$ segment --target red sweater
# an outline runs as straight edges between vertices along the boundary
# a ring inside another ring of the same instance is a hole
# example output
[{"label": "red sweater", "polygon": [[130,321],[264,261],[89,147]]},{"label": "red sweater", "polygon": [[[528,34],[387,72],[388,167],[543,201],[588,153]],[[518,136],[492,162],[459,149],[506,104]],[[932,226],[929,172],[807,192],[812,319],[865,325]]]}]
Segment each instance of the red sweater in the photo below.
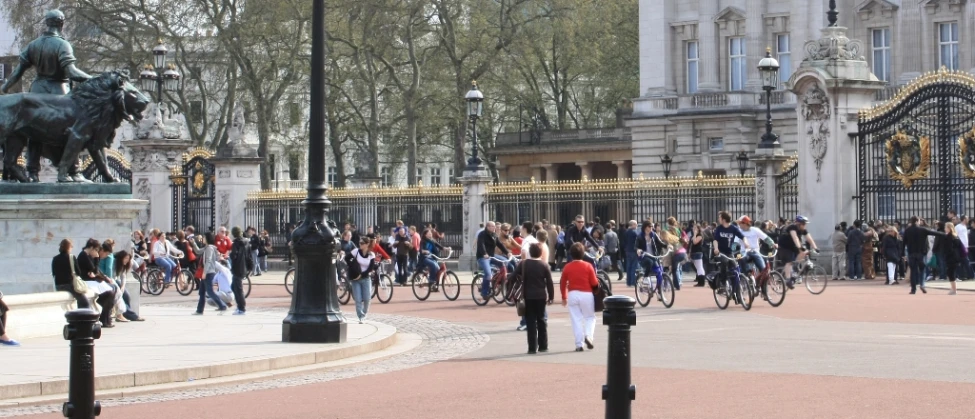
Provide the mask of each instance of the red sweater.
[{"label": "red sweater", "polygon": [[375,243],[373,247],[373,252],[374,252],[379,256],[380,256],[378,260],[380,261],[384,259],[391,259],[389,256],[378,243]]},{"label": "red sweater", "polygon": [[585,261],[577,260],[567,264],[563,269],[560,282],[560,287],[563,300],[567,300],[567,291],[573,291],[592,292],[593,288],[599,285],[592,265]]}]

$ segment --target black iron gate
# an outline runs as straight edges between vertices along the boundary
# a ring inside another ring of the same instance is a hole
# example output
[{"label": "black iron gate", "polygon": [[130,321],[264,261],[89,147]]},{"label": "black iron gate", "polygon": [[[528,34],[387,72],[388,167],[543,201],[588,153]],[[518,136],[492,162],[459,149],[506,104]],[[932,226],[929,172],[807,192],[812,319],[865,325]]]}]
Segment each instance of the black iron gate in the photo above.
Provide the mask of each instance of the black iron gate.
[{"label": "black iron gate", "polygon": [[177,167],[171,177],[172,181],[173,209],[172,232],[191,225],[200,233],[214,231],[216,226],[215,217],[215,180],[216,176],[215,167],[208,159],[213,156],[208,152],[198,150],[184,156],[184,162],[182,167]]},{"label": "black iron gate", "polygon": [[[106,149],[105,153],[108,169],[118,182],[123,182],[132,184],[132,174],[131,167],[129,163],[122,154],[114,150]],[[98,183],[104,182],[102,175],[97,169],[97,167],[90,156],[86,156],[82,159],[80,170],[83,176],[92,181]]]},{"label": "black iron gate", "polygon": [[[798,169],[799,167],[797,159],[791,159],[785,163],[785,170],[776,177],[776,194],[778,198],[778,216],[787,219],[794,219],[798,214]],[[770,214],[771,217],[777,214]]]},{"label": "black iron gate", "polygon": [[879,106],[860,112],[857,155],[859,192],[856,197],[859,205],[859,219],[904,220],[916,215],[934,220],[942,218],[951,209],[963,214],[975,205],[975,78],[967,73],[942,70],[926,75],[903,87],[893,99]]}]

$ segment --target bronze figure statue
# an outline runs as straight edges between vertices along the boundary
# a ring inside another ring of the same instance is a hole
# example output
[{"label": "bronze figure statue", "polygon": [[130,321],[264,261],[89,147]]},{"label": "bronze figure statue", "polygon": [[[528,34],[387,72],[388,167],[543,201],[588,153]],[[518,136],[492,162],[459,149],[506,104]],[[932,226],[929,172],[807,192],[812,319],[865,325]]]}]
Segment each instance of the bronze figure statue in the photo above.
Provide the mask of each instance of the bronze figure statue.
[{"label": "bronze figure statue", "polygon": [[93,161],[106,182],[114,182],[115,178],[108,169],[103,148],[109,147],[114,139],[116,130],[123,120],[134,121],[141,120],[150,100],[130,83],[127,71],[113,71],[104,73],[76,86],[68,95],[27,93],[0,96],[0,145],[5,146],[4,167],[11,167],[10,173],[14,180],[25,182],[31,181],[21,167],[16,164],[16,160],[29,143],[39,156],[47,157],[58,166],[58,182],[88,182],[77,171],[77,160],[80,152],[84,149],[90,153]]},{"label": "bronze figure statue", "polygon": [[[70,90],[69,81],[84,82],[92,77],[74,66],[76,61],[71,44],[61,36],[66,16],[60,10],[51,10],[44,15],[46,30],[41,36],[29,43],[19,56],[19,64],[12,74],[0,88],[0,92],[7,93],[10,87],[20,81],[25,72],[31,68],[35,68],[36,76],[30,87],[30,93],[66,95]],[[40,160],[42,152],[39,145],[29,144],[27,152],[27,165],[30,181],[37,182],[40,169]],[[4,165],[4,178],[11,175],[11,167]]]}]

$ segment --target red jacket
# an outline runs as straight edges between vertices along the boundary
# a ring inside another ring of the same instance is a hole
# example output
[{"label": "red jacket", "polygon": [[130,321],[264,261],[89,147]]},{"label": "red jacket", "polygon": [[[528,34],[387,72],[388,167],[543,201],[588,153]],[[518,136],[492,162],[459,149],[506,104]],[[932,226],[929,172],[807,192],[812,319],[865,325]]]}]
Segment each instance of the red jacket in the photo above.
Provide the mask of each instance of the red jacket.
[{"label": "red jacket", "polygon": [[216,243],[214,244],[220,254],[228,255],[231,250],[233,243],[229,237],[225,236],[221,236],[216,238]]},{"label": "red jacket", "polygon": [[377,256],[379,256],[377,261],[381,261],[383,258],[392,260],[391,259],[390,257],[377,242],[373,246],[373,252],[377,254]]},{"label": "red jacket", "polygon": [[575,291],[592,292],[594,287],[599,285],[592,265],[588,262],[580,260],[576,260],[564,266],[561,277],[560,286],[562,299],[567,301],[567,295],[568,291]]}]

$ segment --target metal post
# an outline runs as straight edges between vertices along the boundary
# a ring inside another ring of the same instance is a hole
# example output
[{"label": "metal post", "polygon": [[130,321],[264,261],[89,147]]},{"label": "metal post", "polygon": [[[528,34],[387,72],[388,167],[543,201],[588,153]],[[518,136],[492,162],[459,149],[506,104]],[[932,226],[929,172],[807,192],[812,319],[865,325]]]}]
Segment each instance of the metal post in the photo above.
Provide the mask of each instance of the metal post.
[{"label": "metal post", "polygon": [[63,416],[70,419],[92,419],[100,415],[101,409],[100,403],[95,400],[94,347],[94,340],[101,337],[101,327],[97,323],[100,315],[91,309],[72,310],[65,314],[68,323],[63,330],[64,339],[71,341],[70,356],[68,401],[62,407]]},{"label": "metal post", "polygon": [[630,327],[636,324],[635,300],[627,296],[616,295],[604,299],[605,308],[603,312],[603,324],[609,326],[608,340],[609,346],[607,368],[607,384],[602,387],[602,398],[606,401],[605,418],[610,419],[631,419],[631,403],[635,398],[635,386],[631,385]]},{"label": "metal post", "polygon": [[309,143],[308,152],[308,181],[303,222],[293,231],[292,240],[296,263],[295,283],[290,311],[283,323],[282,338],[283,342],[328,343],[341,343],[346,341],[346,324],[338,303],[336,282],[330,279],[335,278],[335,267],[332,261],[335,245],[335,232],[326,217],[331,203],[326,195],[325,160],[325,61],[326,57],[325,40],[325,0],[314,0],[313,4]]},{"label": "metal post", "polygon": [[481,161],[478,156],[478,143],[476,123],[477,123],[477,116],[471,116],[472,132],[472,156],[468,163],[468,169],[476,170],[480,169]]}]

